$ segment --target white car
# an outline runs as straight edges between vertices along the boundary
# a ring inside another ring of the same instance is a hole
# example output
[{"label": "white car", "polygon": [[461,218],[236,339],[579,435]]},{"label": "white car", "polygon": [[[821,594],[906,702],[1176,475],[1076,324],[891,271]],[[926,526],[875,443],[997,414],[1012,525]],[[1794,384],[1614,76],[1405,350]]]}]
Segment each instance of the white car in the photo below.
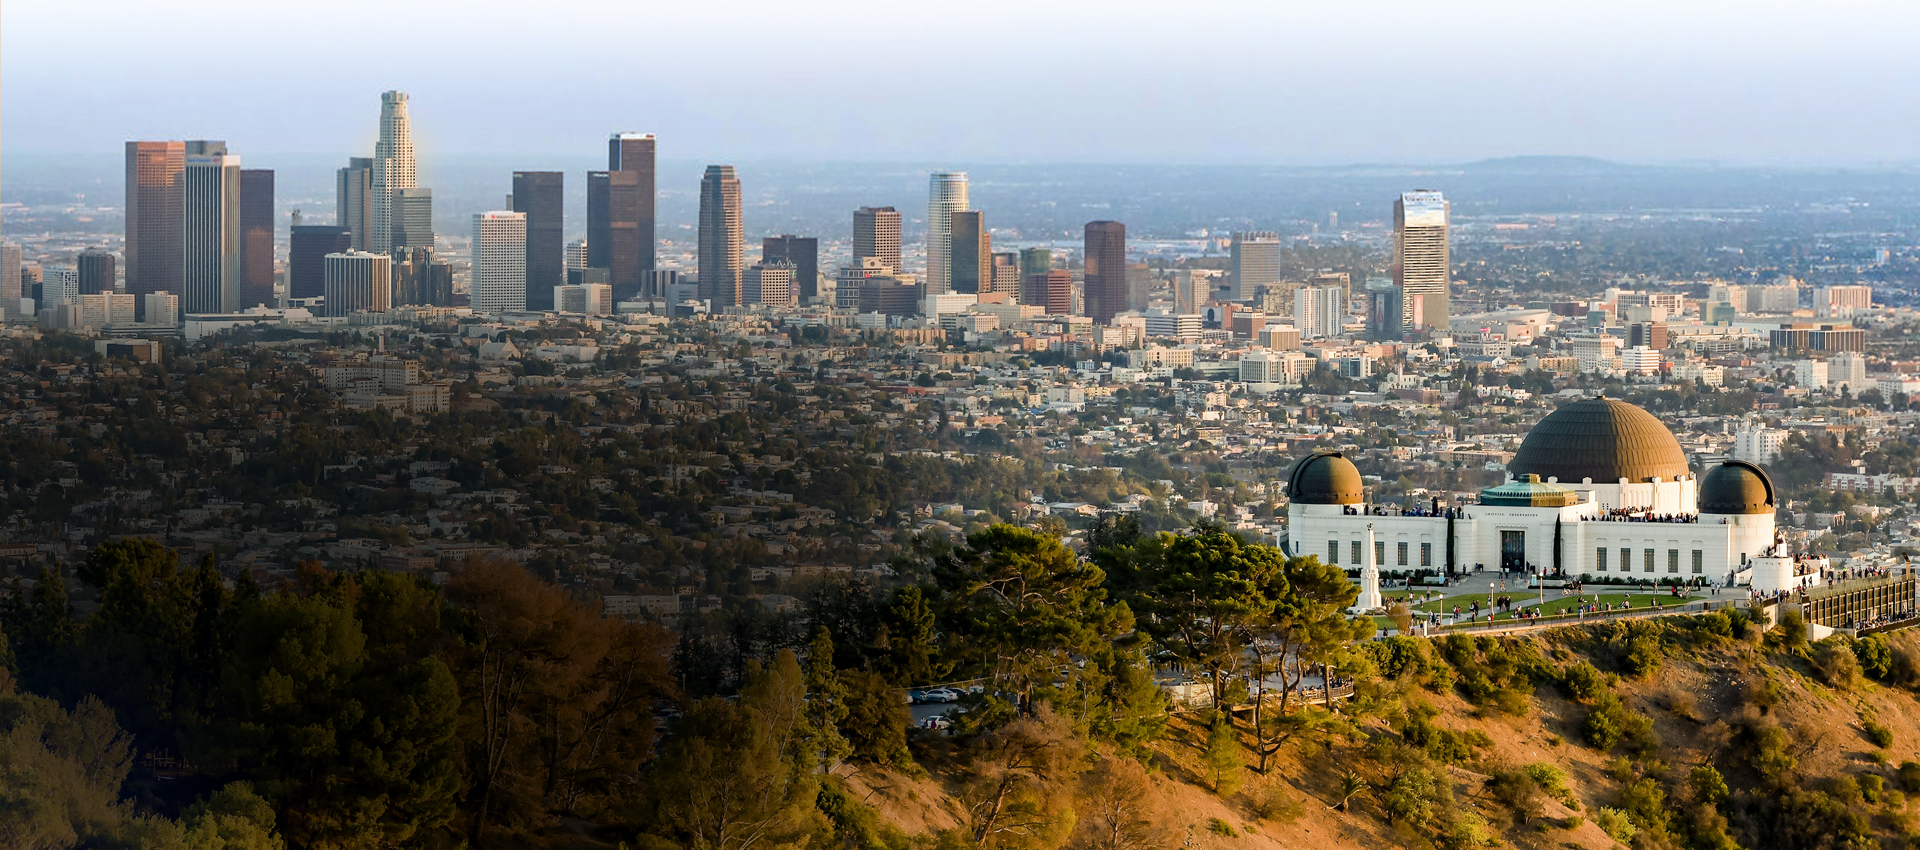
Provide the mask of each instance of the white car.
[{"label": "white car", "polygon": [[929,703],[953,703],[958,701],[960,697],[959,692],[946,688],[937,688],[924,692],[923,699]]},{"label": "white car", "polygon": [[921,723],[921,727],[926,729],[939,731],[949,729],[952,725],[952,721],[944,715],[933,715],[924,719]]}]

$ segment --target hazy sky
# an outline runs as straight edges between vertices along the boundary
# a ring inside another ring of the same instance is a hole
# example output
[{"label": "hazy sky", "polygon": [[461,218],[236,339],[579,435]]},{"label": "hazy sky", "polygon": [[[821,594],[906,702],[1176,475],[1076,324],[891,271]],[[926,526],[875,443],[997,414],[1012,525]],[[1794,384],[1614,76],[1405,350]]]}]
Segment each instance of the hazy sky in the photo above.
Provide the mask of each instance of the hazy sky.
[{"label": "hazy sky", "polygon": [[1911,40],[1920,29],[1920,5],[1889,0],[1516,2],[1363,0],[1110,2],[983,0],[972,2],[635,2],[444,0],[202,0],[193,4],[91,0],[7,0],[0,4],[0,151],[115,151],[128,138],[226,138],[239,152],[370,152],[381,89],[409,90],[421,154],[598,152],[614,129],[660,133],[662,156],[713,161],[766,158],[1260,163],[1451,162],[1520,154],[1582,154],[1640,162],[1695,161],[1805,163],[1913,162],[1920,133],[1920,61]]}]

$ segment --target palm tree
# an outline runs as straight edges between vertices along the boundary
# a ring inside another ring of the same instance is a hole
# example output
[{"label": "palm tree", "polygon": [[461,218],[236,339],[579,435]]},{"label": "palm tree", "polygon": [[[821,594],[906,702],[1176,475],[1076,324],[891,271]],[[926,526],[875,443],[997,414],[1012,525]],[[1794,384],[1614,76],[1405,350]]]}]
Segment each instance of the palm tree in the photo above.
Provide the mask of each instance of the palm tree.
[{"label": "palm tree", "polygon": [[1368,790],[1369,786],[1357,773],[1349,772],[1342,777],[1340,786],[1341,794],[1340,801],[1335,807],[1338,811],[1345,812],[1349,811],[1349,803],[1352,798]]}]

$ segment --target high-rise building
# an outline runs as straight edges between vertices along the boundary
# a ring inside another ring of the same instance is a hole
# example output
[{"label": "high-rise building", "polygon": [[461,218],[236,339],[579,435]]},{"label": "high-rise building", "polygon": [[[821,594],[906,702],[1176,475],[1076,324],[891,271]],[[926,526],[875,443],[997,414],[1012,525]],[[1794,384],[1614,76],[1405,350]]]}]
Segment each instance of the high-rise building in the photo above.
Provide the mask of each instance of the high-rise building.
[{"label": "high-rise building", "polygon": [[1341,289],[1333,286],[1311,286],[1300,289],[1295,296],[1295,325],[1302,339],[1336,336],[1340,333],[1346,314],[1346,302]]},{"label": "high-rise building", "polygon": [[241,274],[239,302],[242,307],[275,304],[274,287],[275,248],[274,171],[269,169],[243,169],[240,173],[240,198],[239,223],[241,231]]},{"label": "high-rise building", "polygon": [[325,259],[325,315],[335,317],[344,317],[356,312],[385,312],[390,309],[392,282],[391,259],[388,255],[369,252],[351,251],[326,255]]},{"label": "high-rise building", "polygon": [[589,268],[587,242],[584,238],[567,242],[563,250],[564,269],[568,271]]},{"label": "high-rise building", "polygon": [[744,271],[744,303],[775,308],[789,308],[798,304],[794,278],[797,270],[795,264],[782,260],[773,260],[755,264]]},{"label": "high-rise building", "polygon": [[1391,279],[1375,278],[1367,281],[1365,285],[1367,332],[1368,338],[1381,341],[1403,339],[1404,315],[1400,289]]},{"label": "high-rise building", "polygon": [[399,189],[394,200],[395,227],[390,248],[409,247],[433,247],[434,237],[432,222],[432,194],[430,189],[415,187]]},{"label": "high-rise building", "polygon": [[1817,288],[1814,293],[1814,306],[1817,316],[1828,317],[1850,318],[1854,312],[1872,308],[1872,287],[1865,285],[1838,285]]},{"label": "high-rise building", "polygon": [[393,306],[453,306],[452,269],[450,264],[435,258],[432,249],[424,247],[400,247],[393,250],[391,300]]},{"label": "high-rise building", "polygon": [[1021,304],[1042,307],[1048,315],[1070,315],[1072,311],[1072,274],[1066,270],[1054,270],[1032,275],[1026,277],[1026,285],[1021,297]]},{"label": "high-rise building", "polygon": [[697,271],[701,297],[711,300],[713,308],[743,304],[742,277],[744,266],[744,232],[741,211],[740,185],[732,165],[708,165],[701,183],[697,243]]},{"label": "high-rise building", "polygon": [[674,269],[654,269],[643,272],[640,291],[637,295],[641,299],[652,300],[673,299],[676,288],[680,286],[679,271]]},{"label": "high-rise building", "polygon": [[512,209],[527,216],[527,309],[538,311],[553,309],[551,301],[555,289],[565,282],[563,260],[563,171],[515,171],[513,175]]},{"label": "high-rise building", "polygon": [[76,257],[76,269],[78,277],[78,292],[85,294],[95,294],[106,291],[116,290],[116,256],[111,252],[98,248],[87,248]]},{"label": "high-rise building", "polygon": [[81,294],[78,271],[75,267],[62,266],[44,269],[38,306],[59,306],[74,302]]},{"label": "high-rise building", "polygon": [[1005,293],[1017,300],[1021,291],[1021,271],[1018,253],[1012,252],[991,253],[989,285],[985,290],[995,293]]},{"label": "high-rise building", "polygon": [[612,261],[608,266],[616,293],[623,287],[636,287],[642,272],[656,268],[655,241],[656,160],[657,144],[654,134],[618,133],[610,136],[608,171],[633,174],[632,178],[615,182],[625,194],[615,198],[611,240]]},{"label": "high-rise building", "polygon": [[1127,294],[1126,234],[1124,224],[1114,221],[1093,221],[1085,225],[1084,292],[1085,314],[1101,325],[1111,324],[1113,317],[1125,309]]},{"label": "high-rise building", "polygon": [[977,294],[983,291],[991,291],[991,237],[984,224],[983,212],[967,210],[951,212],[948,229],[949,257],[947,265],[949,278],[947,287],[944,291],[967,294]]},{"label": "high-rise building", "polygon": [[186,144],[181,141],[126,142],[125,220],[126,232],[124,250],[126,286],[129,293],[142,294],[163,290],[179,294],[183,289],[184,191]]},{"label": "high-rise building", "polygon": [[549,297],[554,302],[554,311],[558,313],[597,316],[611,315],[614,307],[610,285],[602,283],[571,283],[554,288]]},{"label": "high-rise building", "polygon": [[[407,94],[399,91],[382,92],[379,133],[372,164],[370,183],[370,217],[368,250],[378,253],[389,253],[399,233],[411,237],[417,235],[405,229],[413,223],[406,221],[402,204],[402,190],[416,188],[416,166],[410,128],[410,120]],[[430,219],[426,230],[431,230]]]},{"label": "high-rise building", "polygon": [[142,321],[148,324],[173,326],[180,323],[179,299],[177,295],[163,291],[158,291],[139,296],[138,311]]},{"label": "high-rise building", "polygon": [[804,237],[792,235],[782,235],[763,238],[762,263],[788,262],[794,266],[793,279],[798,304],[819,296],[818,241],[817,237]]},{"label": "high-rise building", "polygon": [[1278,284],[1281,278],[1281,242],[1277,233],[1265,231],[1233,232],[1230,244],[1230,270],[1233,301],[1245,301],[1258,297],[1265,288]]},{"label": "high-rise building", "polygon": [[182,226],[183,240],[183,309],[188,313],[233,313],[239,309],[241,275],[240,192],[241,157],[229,154],[223,141],[187,141],[185,158]]},{"label": "high-rise building", "polygon": [[347,227],[334,225],[300,225],[291,227],[287,283],[287,298],[292,299],[305,299],[324,296],[325,292],[325,258],[329,255],[353,251],[353,234]]},{"label": "high-rise building", "polygon": [[352,242],[352,250],[367,250],[368,236],[371,218],[371,209],[373,160],[369,157],[354,157],[349,159],[349,165],[338,170],[336,176],[337,225],[349,230]]},{"label": "high-rise building", "polygon": [[888,268],[901,273],[902,220],[899,212],[892,206],[879,207],[861,207],[854,212],[853,246],[853,266],[859,266],[862,259],[868,257],[877,258]]},{"label": "high-rise building", "polygon": [[526,218],[524,214],[510,211],[490,211],[474,214],[472,222],[472,247],[470,289],[470,306],[475,313],[520,312],[526,309],[526,268],[525,264]]},{"label": "high-rise building", "polygon": [[936,172],[930,175],[926,241],[927,271],[923,289],[928,296],[952,291],[948,266],[951,254],[950,227],[953,213],[971,209],[968,194],[968,175],[964,172]]},{"label": "high-rise building", "polygon": [[1047,248],[1035,247],[1023,249],[1019,252],[1021,269],[1021,279],[1025,281],[1036,275],[1044,275],[1052,270],[1051,250]]},{"label": "high-rise building", "polygon": [[1403,327],[1446,329],[1449,325],[1450,271],[1450,207],[1440,191],[1423,190],[1403,193],[1395,202],[1394,214],[1395,226],[1392,266],[1395,284],[1401,290]]},{"label": "high-rise building", "polygon": [[21,296],[21,273],[22,255],[21,246],[15,243],[0,243],[0,310],[12,313],[18,310]]}]

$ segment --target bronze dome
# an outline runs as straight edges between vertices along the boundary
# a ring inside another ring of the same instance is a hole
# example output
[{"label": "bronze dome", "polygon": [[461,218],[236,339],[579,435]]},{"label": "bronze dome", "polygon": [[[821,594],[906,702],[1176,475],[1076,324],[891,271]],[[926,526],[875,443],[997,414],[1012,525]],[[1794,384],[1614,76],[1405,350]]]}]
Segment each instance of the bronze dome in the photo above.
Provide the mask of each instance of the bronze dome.
[{"label": "bronze dome", "polygon": [[1363,479],[1354,464],[1337,451],[1319,451],[1298,461],[1289,476],[1288,492],[1291,502],[1303,504],[1361,504],[1364,500]]},{"label": "bronze dome", "polygon": [[1774,491],[1769,477],[1759,466],[1745,461],[1730,460],[1714,468],[1703,477],[1698,496],[1699,512],[1703,514],[1734,515],[1753,514],[1772,514],[1775,509]]},{"label": "bronze dome", "polygon": [[1535,425],[1507,468],[1517,480],[1534,473],[1544,480],[1567,484],[1593,483],[1642,482],[1657,477],[1665,481],[1679,480],[1690,474],[1685,453],[1667,427],[1649,412],[1626,402],[1602,397],[1565,404]]}]

